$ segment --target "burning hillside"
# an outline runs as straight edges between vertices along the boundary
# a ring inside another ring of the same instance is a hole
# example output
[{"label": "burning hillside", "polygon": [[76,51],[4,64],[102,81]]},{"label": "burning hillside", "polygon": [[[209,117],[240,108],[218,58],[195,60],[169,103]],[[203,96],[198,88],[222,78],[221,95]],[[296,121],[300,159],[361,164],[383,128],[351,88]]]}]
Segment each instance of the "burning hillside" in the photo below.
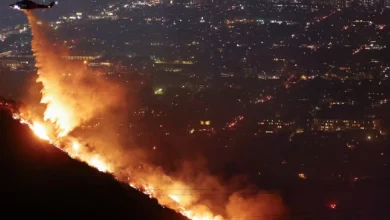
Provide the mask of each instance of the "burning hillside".
[{"label": "burning hillside", "polygon": [[[135,146],[124,145],[123,138],[118,136],[115,125],[124,119],[126,114],[120,114],[125,107],[122,103],[124,95],[123,89],[108,81],[91,73],[82,65],[66,62],[60,58],[68,51],[60,46],[54,46],[47,35],[51,30],[32,13],[27,13],[33,36],[32,48],[37,62],[38,74],[37,82],[42,86],[41,91],[33,91],[34,97],[25,100],[26,105],[19,112],[14,114],[14,119],[28,125],[38,137],[50,143],[68,154],[73,158],[85,162],[103,172],[112,173],[119,181],[123,182],[157,200],[162,205],[170,208],[193,220],[254,219],[273,219],[283,216],[284,210],[281,198],[277,195],[257,191],[255,188],[239,182],[227,183],[212,175],[208,172],[206,167],[188,162],[183,166],[181,171],[173,175],[167,175],[163,168],[151,163],[146,152]],[[90,132],[83,131],[83,125],[102,115],[105,119],[101,128]],[[190,193],[198,189],[211,189],[211,194]],[[41,95],[39,104],[33,101],[37,99],[36,94]]]},{"label": "burning hillside", "polygon": [[119,183],[110,175],[89,167],[85,164],[70,158],[62,152],[39,139],[25,126],[12,119],[10,111],[4,109],[0,98],[0,164],[2,168],[0,172],[0,177],[2,181],[0,192],[2,196],[0,204],[2,208],[2,219],[23,219],[27,214],[30,218],[51,219],[55,218],[84,219],[150,219],[185,220],[186,218],[169,209],[165,209],[156,202],[146,197],[141,193],[124,184]]}]

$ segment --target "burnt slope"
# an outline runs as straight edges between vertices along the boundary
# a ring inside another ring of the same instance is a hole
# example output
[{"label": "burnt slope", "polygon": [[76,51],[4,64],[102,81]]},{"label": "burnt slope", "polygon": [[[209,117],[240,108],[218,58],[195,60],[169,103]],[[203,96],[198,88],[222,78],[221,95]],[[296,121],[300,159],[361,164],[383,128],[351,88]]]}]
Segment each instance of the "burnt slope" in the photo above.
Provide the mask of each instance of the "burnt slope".
[{"label": "burnt slope", "polygon": [[29,128],[12,119],[10,111],[0,108],[0,201],[1,219],[18,219],[25,216],[31,218],[38,217],[42,219],[61,217],[81,219],[149,219],[184,220],[185,218],[169,209],[161,207],[156,201],[129,187],[114,180],[112,176],[101,173],[85,164],[72,159],[56,148],[37,139]]}]

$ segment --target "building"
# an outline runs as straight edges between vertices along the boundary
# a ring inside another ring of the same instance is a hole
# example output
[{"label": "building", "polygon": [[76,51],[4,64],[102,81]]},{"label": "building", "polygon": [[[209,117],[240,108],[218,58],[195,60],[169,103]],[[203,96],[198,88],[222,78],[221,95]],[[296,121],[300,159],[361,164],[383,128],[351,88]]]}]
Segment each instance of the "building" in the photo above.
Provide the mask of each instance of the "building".
[{"label": "building", "polygon": [[313,120],[312,129],[312,130],[317,131],[330,132],[343,131],[364,130],[373,130],[375,129],[374,122],[373,120],[361,120],[339,119],[318,119],[318,118]]},{"label": "building", "polygon": [[292,132],[296,131],[296,122],[292,120],[274,119],[263,119],[258,122],[259,129],[258,129],[260,133],[275,133],[288,132]]},{"label": "building", "polygon": [[8,51],[0,53],[0,58],[3,57],[8,57],[12,55],[13,54],[12,51]]},{"label": "building", "polygon": [[145,0],[144,3],[148,5],[155,5],[160,4],[164,1],[160,0]]},{"label": "building", "polygon": [[0,66],[5,67],[3,68],[7,68],[14,69],[19,68],[23,65],[21,63],[16,60],[12,60],[6,59],[8,60],[0,60]]},{"label": "building", "polygon": [[346,8],[350,7],[350,2],[352,1],[348,0],[335,0],[330,3],[334,6],[332,7],[334,7],[340,10]]},{"label": "building", "polygon": [[87,56],[64,56],[61,58],[68,60],[83,61],[89,61],[98,59],[102,56],[91,56],[85,55]]},{"label": "building", "polygon": [[367,8],[374,8],[380,6],[380,5],[382,1],[383,0],[362,0],[358,1],[359,5],[364,7]]},{"label": "building", "polygon": [[0,67],[3,67],[7,69],[33,69],[35,64],[34,60],[27,58],[1,58],[0,61]]}]

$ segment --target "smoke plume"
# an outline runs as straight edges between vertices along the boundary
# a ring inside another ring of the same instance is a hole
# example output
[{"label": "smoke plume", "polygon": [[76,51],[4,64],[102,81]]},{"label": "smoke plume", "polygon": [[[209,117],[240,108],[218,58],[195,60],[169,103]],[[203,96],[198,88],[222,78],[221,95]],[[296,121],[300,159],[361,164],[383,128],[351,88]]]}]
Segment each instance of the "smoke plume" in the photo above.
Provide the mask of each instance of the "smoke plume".
[{"label": "smoke plume", "polygon": [[44,120],[49,120],[55,124],[56,131],[60,137],[64,136],[81,124],[97,116],[121,101],[121,89],[116,87],[104,80],[89,73],[84,65],[72,63],[63,59],[67,54],[66,48],[57,45],[51,40],[47,39],[45,34],[49,28],[35,17],[33,13],[27,12],[29,22],[33,33],[32,48],[36,61],[36,66],[38,69],[38,78],[37,82],[42,83],[43,87],[42,92],[42,103],[46,104],[46,108]]},{"label": "smoke plume", "polygon": [[[21,113],[21,117],[25,120],[30,121],[32,130],[37,127],[44,138],[46,134],[54,144],[62,149],[74,158],[81,160],[98,169],[105,172],[111,172],[118,180],[129,183],[129,185],[157,199],[159,203],[175,210],[191,219],[204,220],[240,219],[244,220],[263,219],[279,219],[283,217],[284,211],[282,199],[278,195],[259,191],[245,181],[236,181],[226,182],[208,172],[206,161],[192,161],[188,160],[183,162],[180,170],[168,174],[167,170],[152,163],[150,157],[146,151],[133,145],[124,145],[123,137],[117,135],[117,123],[125,119],[127,115],[118,114],[118,109],[123,108],[124,90],[105,79],[90,73],[84,65],[67,61],[62,57],[67,56],[67,50],[49,39],[48,35],[51,31],[50,27],[38,19],[34,13],[27,13],[33,36],[32,46],[38,69],[38,77],[37,82],[42,85],[41,96],[41,103],[44,107],[44,111],[34,103],[28,104]],[[105,119],[99,127],[91,131],[81,129],[86,124],[103,114]]]}]

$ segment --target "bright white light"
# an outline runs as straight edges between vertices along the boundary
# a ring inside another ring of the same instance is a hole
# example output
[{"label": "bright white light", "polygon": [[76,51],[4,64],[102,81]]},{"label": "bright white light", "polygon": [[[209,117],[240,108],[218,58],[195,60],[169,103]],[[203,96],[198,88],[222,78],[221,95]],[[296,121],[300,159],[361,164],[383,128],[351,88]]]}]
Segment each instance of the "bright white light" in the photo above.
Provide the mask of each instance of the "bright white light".
[{"label": "bright white light", "polygon": [[77,153],[80,148],[80,144],[77,142],[73,142],[73,146],[72,146],[75,151],[76,151]]},{"label": "bright white light", "polygon": [[17,10],[18,10],[22,9],[17,5],[14,5],[13,8]]},{"label": "bright white light", "polygon": [[180,201],[179,197],[175,195],[168,195],[173,201],[174,199],[174,201],[179,203]]},{"label": "bright white light", "polygon": [[90,165],[96,168],[100,171],[103,172],[107,172],[108,170],[108,168],[104,162],[102,161],[97,157],[93,158],[90,162]]}]

